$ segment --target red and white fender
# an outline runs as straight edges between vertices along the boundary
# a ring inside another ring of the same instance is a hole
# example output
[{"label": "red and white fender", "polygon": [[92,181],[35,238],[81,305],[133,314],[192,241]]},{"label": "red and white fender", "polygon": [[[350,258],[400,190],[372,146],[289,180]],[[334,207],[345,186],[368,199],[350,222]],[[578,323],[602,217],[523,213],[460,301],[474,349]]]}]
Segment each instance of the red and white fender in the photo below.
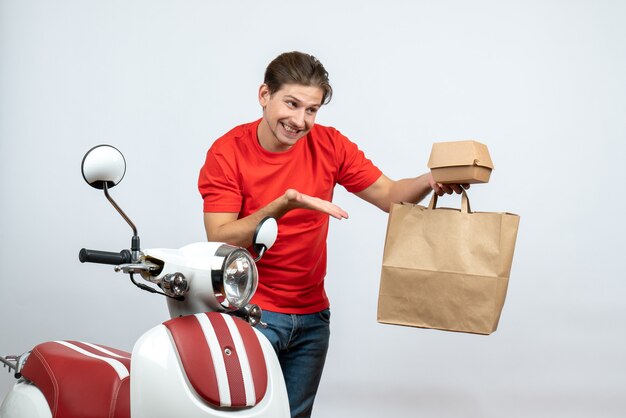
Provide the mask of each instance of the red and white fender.
[{"label": "red and white fender", "polygon": [[192,418],[211,417],[261,417],[274,418],[290,416],[286,389],[278,360],[270,343],[264,336],[240,319],[214,312],[208,314],[204,313],[171,320],[150,330],[140,338],[133,349],[131,373],[131,418],[146,418],[180,416]]}]

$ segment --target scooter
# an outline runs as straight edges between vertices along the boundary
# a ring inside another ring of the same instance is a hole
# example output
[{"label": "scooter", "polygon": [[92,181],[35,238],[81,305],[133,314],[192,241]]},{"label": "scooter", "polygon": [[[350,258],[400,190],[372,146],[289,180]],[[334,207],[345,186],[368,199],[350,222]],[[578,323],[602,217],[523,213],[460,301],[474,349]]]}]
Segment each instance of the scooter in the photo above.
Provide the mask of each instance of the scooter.
[{"label": "scooter", "polygon": [[[249,304],[257,286],[258,274],[255,263],[277,239],[276,219],[266,218],[257,226],[252,247],[257,256],[255,260],[248,250],[223,243],[211,242],[194,243],[178,249],[141,249],[136,227],[109,194],[109,189],[122,181],[126,168],[125,158],[115,147],[100,144],[87,152],[82,162],[83,177],[92,187],[103,190],[107,199],[132,228],[131,248],[117,252],[82,249],[79,254],[79,261],[113,265],[116,272],[128,274],[132,283],[143,290],[162,295],[166,298],[171,319],[154,327],[141,336],[130,353],[100,345],[76,341],[53,341],[41,343],[22,355],[0,357],[0,362],[12,371],[17,381],[0,406],[0,418],[156,418],[165,417],[208,418],[212,417],[281,418],[290,416],[287,393],[279,362],[270,343],[254,326],[263,326],[260,307]],[[152,285],[135,281],[137,275]]]}]

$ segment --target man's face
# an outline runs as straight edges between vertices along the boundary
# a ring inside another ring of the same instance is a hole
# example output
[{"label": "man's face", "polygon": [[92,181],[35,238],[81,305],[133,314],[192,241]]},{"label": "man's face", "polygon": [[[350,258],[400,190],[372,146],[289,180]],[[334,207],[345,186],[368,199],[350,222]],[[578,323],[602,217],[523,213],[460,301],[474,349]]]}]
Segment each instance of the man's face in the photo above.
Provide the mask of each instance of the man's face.
[{"label": "man's face", "polygon": [[316,115],[321,105],[323,94],[321,87],[286,84],[271,96],[267,86],[263,84],[259,90],[259,101],[263,109],[263,118],[258,130],[258,136],[261,146],[271,152],[283,152],[292,147],[298,140],[306,135],[313,127]]}]

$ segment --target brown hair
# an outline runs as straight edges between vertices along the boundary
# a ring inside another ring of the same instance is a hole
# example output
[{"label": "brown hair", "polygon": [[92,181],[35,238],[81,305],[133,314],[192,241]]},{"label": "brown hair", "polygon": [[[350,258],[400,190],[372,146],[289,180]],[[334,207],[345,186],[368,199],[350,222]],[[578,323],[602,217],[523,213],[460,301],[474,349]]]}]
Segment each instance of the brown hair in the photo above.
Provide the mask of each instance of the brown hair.
[{"label": "brown hair", "polygon": [[321,62],[311,55],[296,51],[279,54],[268,66],[265,73],[264,82],[268,87],[270,94],[273,94],[282,88],[283,84],[297,84],[305,86],[313,86],[321,88],[323,92],[322,100],[322,104],[327,104],[331,99],[333,91],[328,78],[328,74]]}]

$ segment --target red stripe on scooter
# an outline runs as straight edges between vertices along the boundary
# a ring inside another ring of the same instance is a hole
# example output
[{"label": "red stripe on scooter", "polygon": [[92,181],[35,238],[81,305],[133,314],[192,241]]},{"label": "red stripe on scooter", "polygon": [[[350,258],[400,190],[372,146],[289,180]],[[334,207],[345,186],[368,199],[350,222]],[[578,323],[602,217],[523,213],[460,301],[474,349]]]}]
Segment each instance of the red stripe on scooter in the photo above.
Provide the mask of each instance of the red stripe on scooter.
[{"label": "red stripe on scooter", "polygon": [[266,363],[262,348],[254,329],[246,322],[234,318],[235,322],[240,334],[245,347],[249,363],[254,384],[257,404],[262,400],[265,395],[267,389],[268,377]]},{"label": "red stripe on scooter", "polygon": [[[103,345],[99,344],[94,344],[101,348],[105,349],[109,351],[122,357],[130,358],[131,357],[131,353],[121,350]],[[116,358],[118,357],[114,357],[112,358]]]},{"label": "red stripe on scooter", "polygon": [[177,318],[163,323],[169,330],[173,338],[181,361],[185,372],[190,382],[198,394],[213,405],[220,407],[220,398],[214,366],[209,347],[203,332],[195,316],[189,316]]},{"label": "red stripe on scooter", "polygon": [[130,373],[130,353],[125,352],[104,346],[99,346],[102,348],[113,353],[124,357],[118,357],[110,355],[102,351],[95,349],[89,345],[79,341],[66,341],[86,351],[98,356],[110,358],[118,361],[124,365]]},{"label": "red stripe on scooter", "polygon": [[221,314],[211,313],[206,313],[214,329],[217,336],[224,360],[230,393],[232,407],[242,407],[246,406],[246,396],[243,376],[238,354],[228,327],[224,319]]}]

